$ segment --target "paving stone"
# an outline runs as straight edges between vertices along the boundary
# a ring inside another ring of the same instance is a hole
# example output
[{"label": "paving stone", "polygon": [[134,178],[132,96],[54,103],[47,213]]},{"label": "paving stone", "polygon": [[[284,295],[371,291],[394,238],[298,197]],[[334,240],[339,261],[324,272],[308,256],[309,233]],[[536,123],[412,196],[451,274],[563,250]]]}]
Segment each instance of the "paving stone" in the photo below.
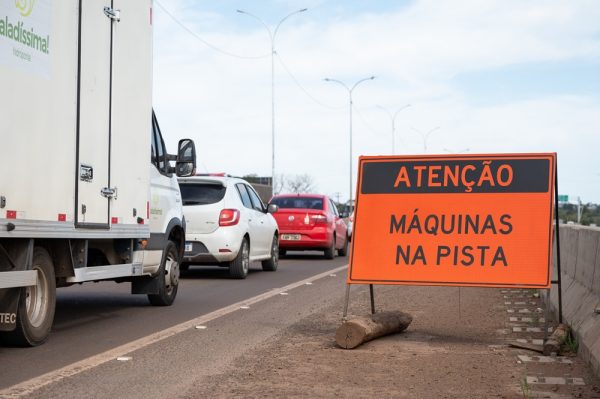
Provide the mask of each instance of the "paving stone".
[{"label": "paving stone", "polygon": [[526,380],[528,384],[537,385],[581,385],[585,385],[583,378],[573,377],[574,378],[554,377],[545,377],[527,376]]}]

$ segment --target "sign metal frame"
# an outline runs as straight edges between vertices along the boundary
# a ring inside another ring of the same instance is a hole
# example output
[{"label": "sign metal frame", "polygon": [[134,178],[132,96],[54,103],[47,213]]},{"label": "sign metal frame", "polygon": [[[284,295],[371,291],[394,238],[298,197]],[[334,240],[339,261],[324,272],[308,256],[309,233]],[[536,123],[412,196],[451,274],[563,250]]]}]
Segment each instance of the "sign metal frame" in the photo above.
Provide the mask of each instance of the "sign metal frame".
[{"label": "sign metal frame", "polygon": [[[447,284],[443,282],[419,281],[384,281],[352,279],[352,262],[354,258],[355,239],[352,243],[343,315],[343,319],[346,319],[349,301],[350,286],[354,284],[368,284],[370,293],[371,313],[375,313],[374,284],[406,285],[463,286],[502,288],[518,287],[548,289],[553,285],[558,285],[559,313],[559,321],[562,321],[562,297],[560,251],[558,211],[558,205],[559,201],[556,153],[545,153],[541,154],[480,154],[468,156],[464,155],[450,156],[436,155],[428,156],[418,156],[360,157],[358,179],[356,191],[355,230],[360,206],[362,183],[365,162],[376,160],[382,160],[399,161],[408,159],[413,160],[419,159],[424,161],[449,160],[478,160],[489,159],[494,161],[503,160],[509,160],[521,158],[528,159],[536,159],[536,155],[542,159],[550,159],[548,170],[547,191],[543,191],[548,195],[550,202],[548,245],[548,271],[546,283],[538,286],[532,286],[532,284],[519,284],[493,283],[488,285],[482,282],[463,284],[454,280]],[[552,243],[556,242],[557,252],[557,267],[558,275],[556,280],[552,280]],[[554,219],[554,226],[552,226],[552,219]],[[526,181],[528,185],[532,181]],[[553,239],[556,233],[556,240]],[[371,184],[371,189],[375,185]],[[524,190],[519,192],[528,192]]]}]

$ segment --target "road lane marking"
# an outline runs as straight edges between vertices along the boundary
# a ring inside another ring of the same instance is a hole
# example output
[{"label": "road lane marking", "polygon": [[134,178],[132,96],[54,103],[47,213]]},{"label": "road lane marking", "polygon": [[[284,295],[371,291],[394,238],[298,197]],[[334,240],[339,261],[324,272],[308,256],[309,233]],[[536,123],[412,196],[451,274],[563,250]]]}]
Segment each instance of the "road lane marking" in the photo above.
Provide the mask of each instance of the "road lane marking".
[{"label": "road lane marking", "polygon": [[156,343],[193,328],[200,329],[207,328],[204,324],[239,310],[240,306],[249,306],[311,282],[328,276],[333,273],[339,272],[347,268],[346,264],[283,287],[274,289],[256,296],[227,306],[209,313],[146,336],[109,350],[31,379],[25,381],[4,389],[0,391],[0,398],[19,398],[30,394],[46,386],[96,367],[122,356]]}]

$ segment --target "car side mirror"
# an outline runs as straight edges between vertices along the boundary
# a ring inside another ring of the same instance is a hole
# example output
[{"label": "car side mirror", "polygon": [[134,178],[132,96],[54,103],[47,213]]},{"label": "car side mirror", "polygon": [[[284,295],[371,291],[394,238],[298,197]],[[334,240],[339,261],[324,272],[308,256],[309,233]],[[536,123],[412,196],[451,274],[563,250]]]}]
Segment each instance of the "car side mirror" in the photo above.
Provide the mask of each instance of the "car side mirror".
[{"label": "car side mirror", "polygon": [[196,156],[195,145],[192,139],[183,139],[179,141],[178,148],[176,163],[175,168],[176,175],[180,177],[186,177],[195,174],[196,166]]},{"label": "car side mirror", "polygon": [[273,204],[269,204],[268,207],[267,211],[272,214],[278,212],[279,208],[278,205]]}]

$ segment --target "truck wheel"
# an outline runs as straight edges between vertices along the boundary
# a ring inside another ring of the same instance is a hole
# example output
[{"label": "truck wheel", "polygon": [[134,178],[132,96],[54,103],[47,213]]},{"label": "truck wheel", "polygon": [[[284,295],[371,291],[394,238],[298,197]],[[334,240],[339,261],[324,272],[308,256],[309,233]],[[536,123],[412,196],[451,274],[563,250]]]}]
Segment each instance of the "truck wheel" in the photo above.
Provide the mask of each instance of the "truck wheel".
[{"label": "truck wheel", "polygon": [[41,247],[35,247],[33,253],[33,262],[32,269],[37,271],[37,283],[33,286],[21,288],[17,316],[17,323],[14,331],[2,333],[1,337],[4,342],[10,345],[21,346],[36,346],[45,342],[49,335],[53,322],[55,310],[56,298],[56,283],[53,263],[51,258],[47,251]]},{"label": "truck wheel", "polygon": [[271,252],[271,258],[266,260],[262,261],[262,267],[263,271],[276,271],[278,266],[279,254],[278,238],[275,234],[272,241]]},{"label": "truck wheel", "polygon": [[178,287],[180,270],[179,269],[179,253],[176,246],[172,241],[168,241],[164,251],[158,275],[156,277],[159,281],[159,294],[149,294],[148,299],[153,306],[169,306],[173,303],[177,293]]},{"label": "truck wheel", "polygon": [[234,260],[230,262],[229,267],[229,271],[230,277],[237,279],[244,279],[247,277],[249,268],[249,246],[247,238],[244,238],[242,242],[240,250],[237,256]]},{"label": "truck wheel", "polygon": [[335,244],[336,238],[334,234],[332,243],[330,247],[324,251],[324,254],[325,258],[330,260],[335,258],[336,248],[335,249]]},{"label": "truck wheel", "polygon": [[338,250],[338,255],[342,257],[343,257],[347,256],[348,250],[348,241],[349,241],[348,237],[347,237],[344,244],[342,248]]}]

